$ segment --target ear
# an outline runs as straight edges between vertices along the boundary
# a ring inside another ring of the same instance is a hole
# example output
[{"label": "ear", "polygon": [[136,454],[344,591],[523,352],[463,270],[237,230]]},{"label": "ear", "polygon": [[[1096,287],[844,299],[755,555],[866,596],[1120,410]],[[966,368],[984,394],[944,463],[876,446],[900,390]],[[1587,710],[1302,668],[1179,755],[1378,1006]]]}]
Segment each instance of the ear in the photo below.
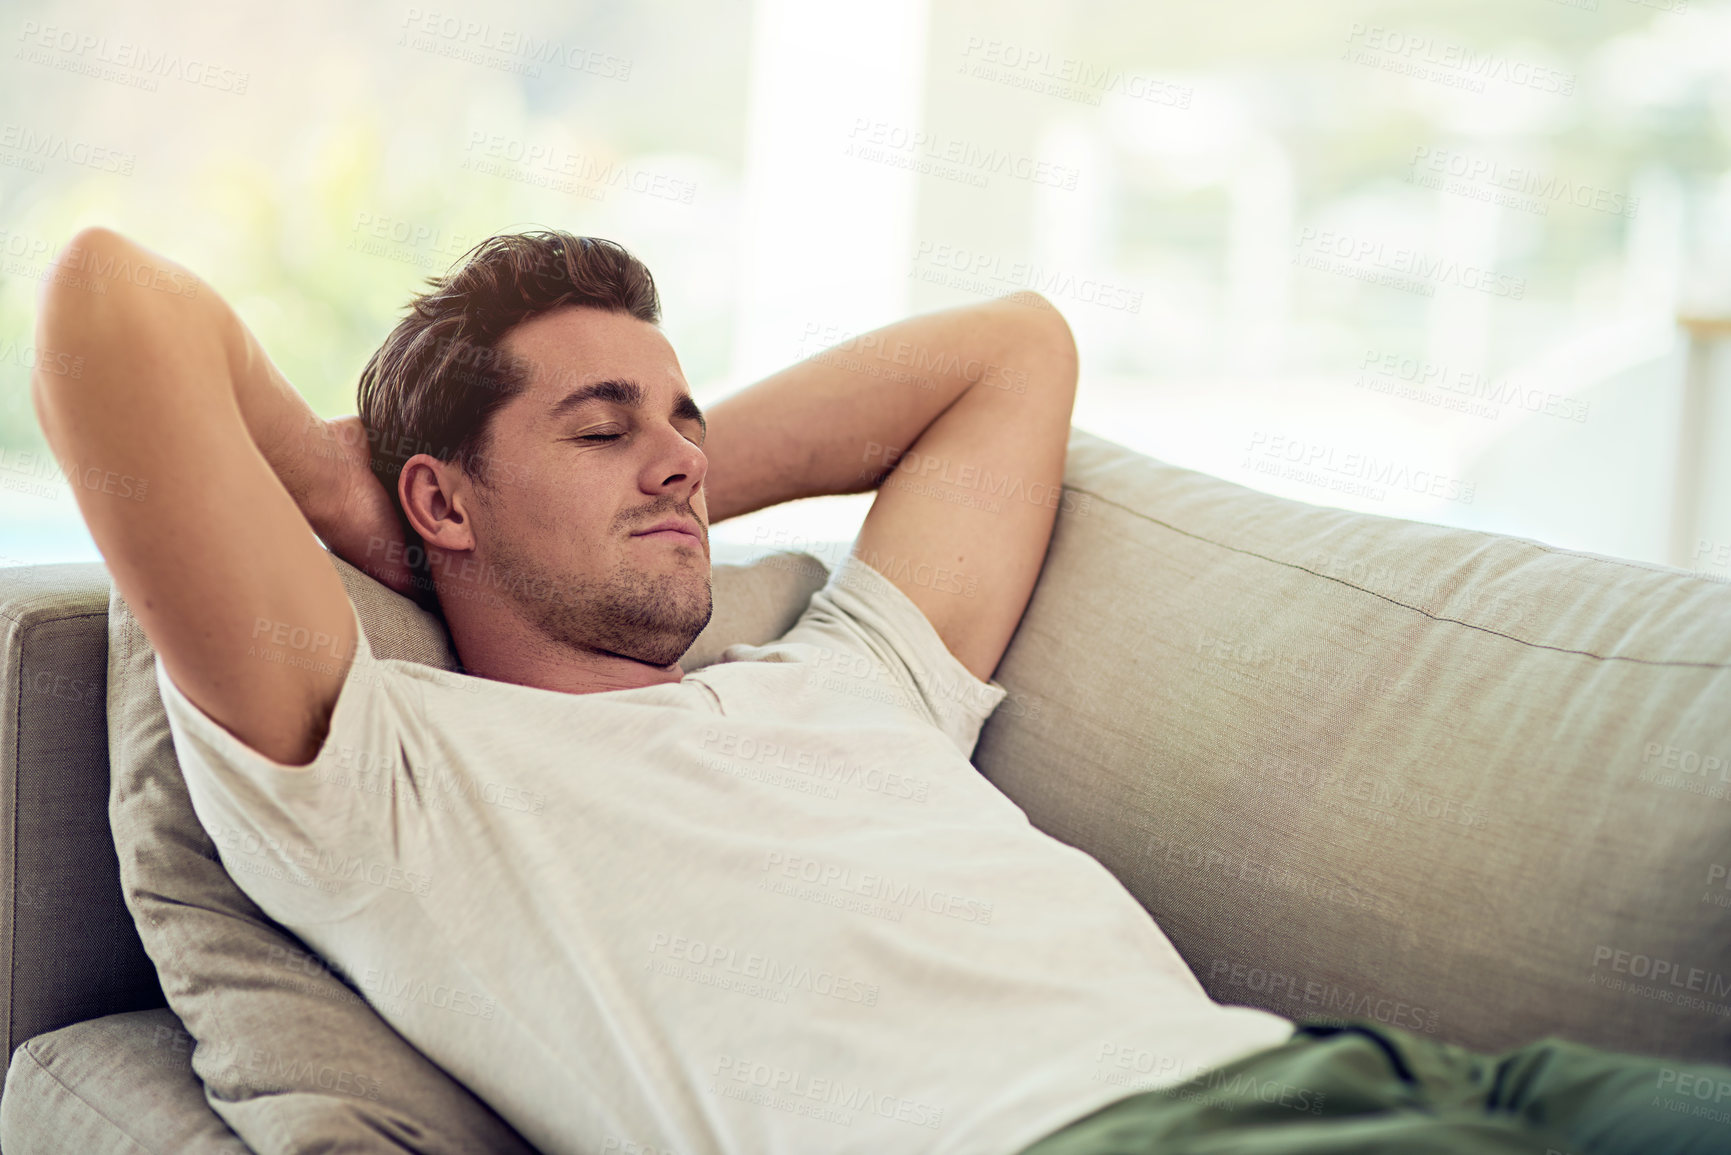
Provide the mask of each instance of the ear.
[{"label": "ear", "polygon": [[477,547],[468,507],[473,488],[459,467],[426,454],[416,454],[405,462],[398,480],[399,500],[411,527],[428,546],[456,552],[466,552]]}]

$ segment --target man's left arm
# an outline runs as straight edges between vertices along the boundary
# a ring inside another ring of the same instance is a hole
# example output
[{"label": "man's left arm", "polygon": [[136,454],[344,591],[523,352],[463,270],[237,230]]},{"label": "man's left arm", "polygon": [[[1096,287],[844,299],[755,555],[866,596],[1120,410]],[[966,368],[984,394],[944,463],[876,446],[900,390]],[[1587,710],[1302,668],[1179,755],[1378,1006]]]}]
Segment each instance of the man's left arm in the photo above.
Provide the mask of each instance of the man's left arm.
[{"label": "man's left arm", "polygon": [[1077,352],[1069,328],[1055,308],[1036,293],[1018,293],[999,300],[923,314],[852,339],[767,378],[714,406],[709,415],[707,501],[712,523],[801,497],[880,489],[853,549],[856,556],[890,579],[928,618],[950,651],[980,679],[991,678],[1026,607],[1042,565],[1061,497],[1063,468],[1077,380]]}]

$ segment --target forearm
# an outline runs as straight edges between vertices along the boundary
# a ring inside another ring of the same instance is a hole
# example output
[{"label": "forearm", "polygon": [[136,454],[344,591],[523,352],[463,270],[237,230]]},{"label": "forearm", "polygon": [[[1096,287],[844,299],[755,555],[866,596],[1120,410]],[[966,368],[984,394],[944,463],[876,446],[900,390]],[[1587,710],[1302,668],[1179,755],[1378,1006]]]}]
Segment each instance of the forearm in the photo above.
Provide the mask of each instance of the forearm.
[{"label": "forearm", "polygon": [[232,378],[236,403],[253,442],[315,530],[323,535],[341,513],[345,494],[356,469],[370,474],[366,441],[340,437],[334,424],[321,418],[271,361],[256,338],[225,303],[226,327],[236,350]]},{"label": "forearm", "polygon": [[[327,427],[275,367],[229,305],[185,269],[108,230],[85,230],[56,259],[62,269],[88,274],[50,279],[39,302],[37,344],[79,358],[80,378],[37,372],[31,389],[46,436],[63,466],[128,461],[147,478],[150,454],[164,446],[140,443],[139,432],[151,428],[151,418],[171,409],[191,419],[236,412],[257,449],[309,520],[326,516],[340,496],[344,463]],[[153,277],[110,275],[118,270],[151,270]]]},{"label": "forearm", "polygon": [[712,523],[786,501],[819,495],[863,492],[878,487],[898,458],[943,413],[972,387],[1025,393],[1029,386],[1028,358],[1021,355],[1028,342],[1047,340],[1064,323],[1042,299],[1021,293],[1012,297],[918,315],[849,340],[771,376],[712,407],[705,449],[708,457],[708,510]]}]

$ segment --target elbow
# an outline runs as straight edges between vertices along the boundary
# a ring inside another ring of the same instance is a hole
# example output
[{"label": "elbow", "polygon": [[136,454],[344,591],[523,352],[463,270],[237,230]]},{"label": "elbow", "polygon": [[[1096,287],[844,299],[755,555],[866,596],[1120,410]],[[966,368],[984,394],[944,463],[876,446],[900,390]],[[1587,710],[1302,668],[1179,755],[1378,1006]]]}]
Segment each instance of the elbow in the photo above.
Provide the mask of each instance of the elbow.
[{"label": "elbow", "polygon": [[48,408],[65,395],[67,382],[79,384],[77,394],[87,393],[101,374],[86,375],[87,359],[99,353],[127,294],[113,292],[111,272],[137,248],[113,229],[88,226],[75,234],[55,255],[38,293],[34,333],[36,353],[30,376],[30,393],[40,421],[46,424]]},{"label": "elbow", "polygon": [[85,226],[76,233],[61,250],[62,256],[87,250],[97,252],[111,251],[129,243],[122,234],[104,226]]},{"label": "elbow", "polygon": [[1050,339],[1056,354],[1068,365],[1068,375],[1073,386],[1079,360],[1078,347],[1072,330],[1062,312],[1042,296],[1041,299],[1045,306],[1044,314],[1049,320]]},{"label": "elbow", "polygon": [[81,229],[57,252],[50,264],[50,273],[42,279],[38,300],[38,336],[63,335],[64,327],[87,315],[99,304],[105,304],[107,285],[97,278],[101,269],[112,269],[129,243],[122,235],[108,228],[94,226]]},{"label": "elbow", "polygon": [[1021,358],[1036,357],[1042,364],[1041,376],[1074,396],[1079,374],[1079,353],[1073,332],[1060,310],[1039,292],[1023,290],[998,299],[995,304],[1006,306],[1005,315],[1009,322],[1009,347],[1017,350]]},{"label": "elbow", "polygon": [[93,225],[79,230],[55,255],[39,293],[36,327],[37,344],[53,349],[81,347],[88,351],[101,348],[125,334],[161,333],[165,327],[182,323],[204,304],[199,298],[199,282],[191,274],[110,228]]},{"label": "elbow", "polygon": [[87,226],[79,230],[59,251],[51,264],[67,275],[48,278],[45,284],[49,290],[85,283],[84,279],[77,275],[93,269],[112,268],[116,261],[135,249],[135,245],[120,233],[102,226]]}]

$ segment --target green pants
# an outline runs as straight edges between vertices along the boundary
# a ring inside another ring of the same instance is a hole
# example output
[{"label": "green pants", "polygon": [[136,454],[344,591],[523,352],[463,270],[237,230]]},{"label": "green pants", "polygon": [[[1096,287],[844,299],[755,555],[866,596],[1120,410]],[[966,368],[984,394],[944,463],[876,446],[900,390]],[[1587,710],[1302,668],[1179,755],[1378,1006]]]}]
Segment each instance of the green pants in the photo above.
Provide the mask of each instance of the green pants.
[{"label": "green pants", "polygon": [[1288,1041],[1171,1087],[1131,1095],[1063,1128],[1023,1151],[1022,1155],[1479,1155],[1724,1155],[1731,1152],[1731,1068],[1624,1055],[1550,1037],[1497,1055],[1484,1055],[1397,1029],[1362,1022],[1345,1025],[1301,1024]]}]

